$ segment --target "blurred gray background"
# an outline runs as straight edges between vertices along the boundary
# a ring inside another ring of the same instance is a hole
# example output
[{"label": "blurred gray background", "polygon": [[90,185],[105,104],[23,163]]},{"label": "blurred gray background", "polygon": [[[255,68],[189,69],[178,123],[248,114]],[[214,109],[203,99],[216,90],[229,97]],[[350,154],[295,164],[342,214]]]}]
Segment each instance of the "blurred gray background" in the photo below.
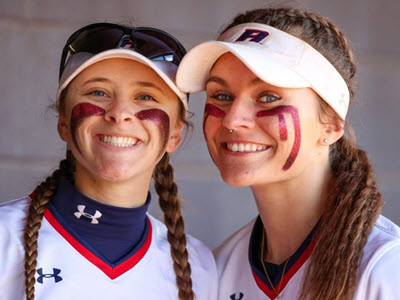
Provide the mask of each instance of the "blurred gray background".
[{"label": "blurred gray background", "polygon": [[[76,0],[68,1],[46,0],[0,0],[0,162],[0,202],[25,195],[31,192],[36,185],[58,165],[58,161],[64,157],[65,149],[56,132],[56,114],[46,109],[54,99],[57,87],[59,60],[64,43],[72,32],[86,24],[105,21],[159,27],[178,37],[188,50],[200,42],[215,38],[224,25],[238,12],[267,5],[272,2],[261,0],[149,0],[145,1],[129,0]],[[399,125],[400,103],[399,89],[400,81],[400,17],[400,0],[297,0],[284,3],[317,11],[331,18],[349,35],[355,48],[359,65],[359,91],[348,120],[353,124],[360,146],[368,151],[376,170],[378,181],[385,200],[384,214],[400,225],[400,210],[399,193],[400,165],[399,159],[400,143]],[[238,189],[229,187],[220,180],[219,174],[209,157],[201,130],[204,93],[191,95],[190,108],[195,114],[192,119],[195,129],[191,138],[173,157],[176,176],[184,202],[184,214],[188,232],[200,239],[213,248],[229,235],[256,215],[256,208],[249,189]],[[161,217],[157,201],[155,196],[150,211],[154,216]]]}]

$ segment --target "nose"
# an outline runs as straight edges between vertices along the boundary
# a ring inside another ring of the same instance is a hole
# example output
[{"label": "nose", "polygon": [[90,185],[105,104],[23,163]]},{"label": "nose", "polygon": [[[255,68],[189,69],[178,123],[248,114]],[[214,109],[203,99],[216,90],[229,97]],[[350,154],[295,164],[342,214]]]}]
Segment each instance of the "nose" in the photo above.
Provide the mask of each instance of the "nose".
[{"label": "nose", "polygon": [[244,128],[250,129],[254,127],[254,105],[252,100],[246,97],[242,97],[240,98],[236,97],[233,102],[231,106],[226,110],[226,114],[221,124],[228,129],[233,130],[246,129]]},{"label": "nose", "polygon": [[111,104],[111,105],[105,114],[105,119],[109,122],[116,123],[116,124],[132,122],[134,114],[132,110],[132,105],[129,105],[129,101],[128,100],[120,99],[114,99]]}]

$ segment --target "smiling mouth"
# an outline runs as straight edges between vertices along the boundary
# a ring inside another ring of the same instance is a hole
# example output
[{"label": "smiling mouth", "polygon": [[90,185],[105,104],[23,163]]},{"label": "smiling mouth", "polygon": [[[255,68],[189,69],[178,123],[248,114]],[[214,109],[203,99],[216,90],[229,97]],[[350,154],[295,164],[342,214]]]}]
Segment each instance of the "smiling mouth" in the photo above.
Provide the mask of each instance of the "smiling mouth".
[{"label": "smiling mouth", "polygon": [[105,143],[109,144],[116,147],[131,147],[137,144],[138,140],[138,139],[130,137],[119,137],[115,136],[101,135],[100,138],[101,141]]},{"label": "smiling mouth", "polygon": [[270,146],[254,144],[250,143],[225,143],[226,148],[231,151],[234,152],[256,152],[263,151],[269,148],[270,148]]}]

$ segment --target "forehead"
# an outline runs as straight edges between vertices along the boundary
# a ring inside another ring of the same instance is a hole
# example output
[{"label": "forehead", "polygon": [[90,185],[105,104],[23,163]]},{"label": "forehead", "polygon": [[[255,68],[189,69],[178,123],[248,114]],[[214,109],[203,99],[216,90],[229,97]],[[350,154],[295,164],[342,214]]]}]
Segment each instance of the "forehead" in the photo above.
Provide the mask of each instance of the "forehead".
[{"label": "forehead", "polygon": [[227,52],[219,57],[213,65],[210,71],[210,75],[222,73],[222,74],[231,75],[227,77],[232,77],[239,74],[243,76],[258,78],[241,60],[231,53]]},{"label": "forehead", "polygon": [[110,58],[112,59],[107,59],[97,62],[83,70],[83,71],[73,80],[79,82],[86,79],[90,77],[102,77],[107,78],[111,81],[115,81],[115,83],[123,83],[131,81],[139,81],[141,77],[143,81],[147,81],[152,82],[158,86],[161,87],[169,88],[162,78],[151,68],[144,64],[137,61],[131,59],[121,58]]}]

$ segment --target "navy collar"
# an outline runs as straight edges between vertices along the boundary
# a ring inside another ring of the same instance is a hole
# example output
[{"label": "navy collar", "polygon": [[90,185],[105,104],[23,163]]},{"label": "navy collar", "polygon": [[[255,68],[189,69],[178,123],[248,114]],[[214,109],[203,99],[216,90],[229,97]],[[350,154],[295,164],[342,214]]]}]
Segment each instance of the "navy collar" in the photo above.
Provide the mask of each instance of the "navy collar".
[{"label": "navy collar", "polygon": [[253,227],[250,239],[249,250],[249,260],[254,278],[259,288],[271,299],[275,299],[276,297],[274,290],[278,285],[281,288],[279,292],[283,290],[285,286],[307,260],[310,256],[315,245],[316,240],[315,236],[319,226],[319,221],[294,254],[291,257],[285,269],[285,274],[282,274],[284,266],[284,263],[279,265],[267,262],[264,262],[266,268],[274,287],[271,287],[260,261],[261,257],[261,242],[263,231],[263,224],[259,215]]},{"label": "navy collar", "polygon": [[130,241],[139,240],[143,233],[146,222],[146,215],[151,199],[150,193],[148,193],[146,202],[143,206],[135,208],[124,208],[107,205],[96,201],[86,196],[80,192],[69,182],[64,180],[60,184],[56,194],[52,199],[52,203],[55,209],[68,225],[72,227],[76,232],[84,236],[96,237],[122,241]]}]

